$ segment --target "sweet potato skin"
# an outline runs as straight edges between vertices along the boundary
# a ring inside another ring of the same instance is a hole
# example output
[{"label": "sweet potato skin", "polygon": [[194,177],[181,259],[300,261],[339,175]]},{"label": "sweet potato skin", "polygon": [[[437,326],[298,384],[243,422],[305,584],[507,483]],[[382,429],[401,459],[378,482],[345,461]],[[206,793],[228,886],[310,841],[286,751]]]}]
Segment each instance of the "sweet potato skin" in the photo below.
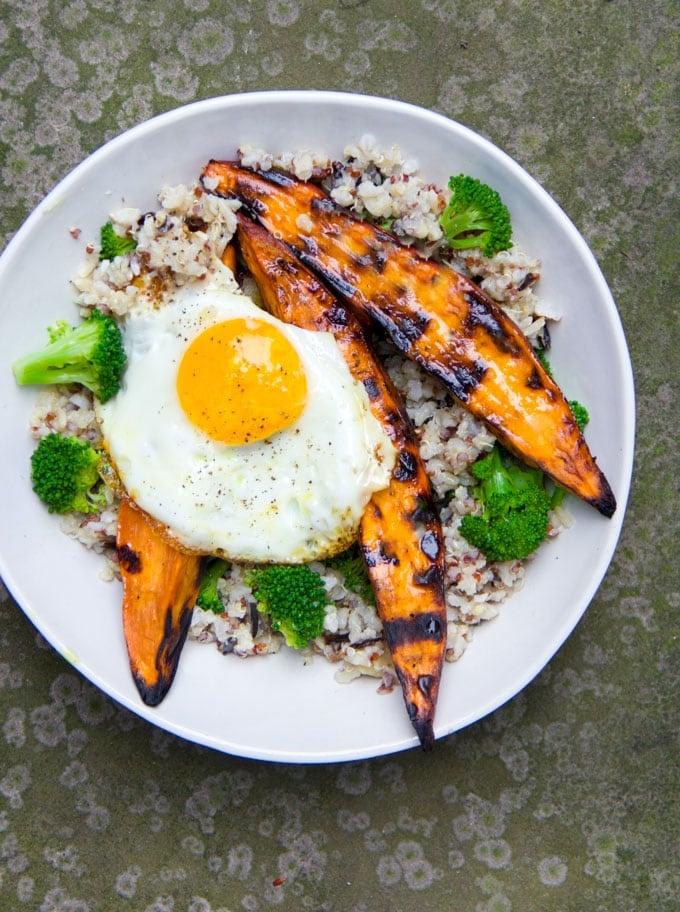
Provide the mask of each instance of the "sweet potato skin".
[{"label": "sweet potato skin", "polygon": [[173,681],[187,634],[199,586],[202,557],[178,550],[148,516],[125,495],[118,510],[117,551],[123,587],[123,626],[131,672],[143,702],[150,706],[157,706],[165,697]]},{"label": "sweet potato skin", "polygon": [[398,451],[397,462],[388,487],[372,495],[359,529],[359,541],[376,597],[376,602],[410,719],[424,749],[431,749],[434,739],[434,718],[446,646],[446,610],[444,594],[444,549],[440,522],[433,500],[430,483],[420,457],[416,435],[396,388],[369,346],[358,321],[287,248],[256,223],[239,216],[238,240],[241,253],[261,292],[266,308],[281,320],[315,331],[332,332],[354,378],[365,386],[372,411]]},{"label": "sweet potato skin", "polygon": [[614,513],[617,502],[606,478],[598,467],[562,393],[537,358],[529,341],[503,310],[474,283],[448,267],[428,260],[387,232],[336,207],[319,187],[275,172],[255,173],[232,162],[210,161],[201,175],[213,192],[238,197],[262,225],[289,244],[301,261],[313,268],[331,290],[355,309],[380,324],[404,353],[435,374],[470,412],[485,422],[502,444],[523,460],[538,467],[559,484],[609,517]]}]

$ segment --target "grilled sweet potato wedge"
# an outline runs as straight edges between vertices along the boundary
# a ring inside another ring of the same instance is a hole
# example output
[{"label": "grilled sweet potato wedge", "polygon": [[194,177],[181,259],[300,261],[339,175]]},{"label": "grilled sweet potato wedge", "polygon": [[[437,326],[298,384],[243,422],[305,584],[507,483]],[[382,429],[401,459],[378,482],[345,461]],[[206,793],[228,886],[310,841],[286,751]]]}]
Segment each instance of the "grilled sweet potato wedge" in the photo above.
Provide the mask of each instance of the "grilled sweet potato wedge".
[{"label": "grilled sweet potato wedge", "polygon": [[401,351],[435,374],[470,412],[485,422],[502,444],[528,463],[537,465],[558,484],[610,517],[616,506],[614,494],[591,454],[562,393],[538,360],[528,340],[505,312],[474,283],[447,266],[428,260],[412,248],[402,245],[392,234],[341,209],[317,186],[276,172],[256,173],[231,162],[210,161],[201,175],[207,190],[240,199],[263,226],[290,245],[302,262],[313,268],[331,290],[358,312],[369,316],[382,326]]},{"label": "grilled sweet potato wedge", "polygon": [[225,248],[221,257],[221,262],[235,274],[237,263],[237,253],[235,243],[229,243]]},{"label": "grilled sweet potato wedge", "polygon": [[446,610],[444,596],[444,549],[441,529],[428,478],[420,457],[415,432],[398,393],[379,361],[375,358],[358,321],[283,244],[258,225],[239,214],[238,240],[245,263],[258,285],[266,308],[280,319],[306,329],[333,333],[352,374],[367,390],[372,411],[396,447],[398,458],[388,487],[372,496],[361,524],[359,538],[395,669],[399,678],[409,717],[425,750],[431,748],[434,739],[433,722],[446,644]]},{"label": "grilled sweet potato wedge", "polygon": [[123,624],[131,671],[142,700],[149,706],[156,706],[163,700],[173,681],[187,633],[199,586],[201,560],[199,556],[178,551],[158,529],[149,516],[125,496],[120,505],[117,535],[117,549],[123,586]]}]

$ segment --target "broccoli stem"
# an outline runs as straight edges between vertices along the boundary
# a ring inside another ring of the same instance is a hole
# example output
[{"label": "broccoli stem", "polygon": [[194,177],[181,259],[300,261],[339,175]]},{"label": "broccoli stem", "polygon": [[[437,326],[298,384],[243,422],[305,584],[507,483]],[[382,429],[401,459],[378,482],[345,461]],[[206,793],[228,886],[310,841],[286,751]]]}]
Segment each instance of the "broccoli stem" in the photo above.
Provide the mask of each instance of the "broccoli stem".
[{"label": "broccoli stem", "polygon": [[42,349],[19,358],[13,364],[14,375],[19,385],[36,384],[41,385],[78,383],[90,389],[103,403],[116,394],[120,386],[126,363],[126,358],[121,331],[114,318],[104,314],[95,309],[83,322],[74,328],[61,321],[50,329],[50,342]]},{"label": "broccoli stem", "polygon": [[77,382],[87,386],[86,380],[91,379],[92,371],[85,360],[101,338],[101,329],[98,324],[85,321],[78,328],[61,335],[38,352],[24,356],[14,362],[13,369],[17,382],[23,385],[40,385],[56,383],[68,383]]}]

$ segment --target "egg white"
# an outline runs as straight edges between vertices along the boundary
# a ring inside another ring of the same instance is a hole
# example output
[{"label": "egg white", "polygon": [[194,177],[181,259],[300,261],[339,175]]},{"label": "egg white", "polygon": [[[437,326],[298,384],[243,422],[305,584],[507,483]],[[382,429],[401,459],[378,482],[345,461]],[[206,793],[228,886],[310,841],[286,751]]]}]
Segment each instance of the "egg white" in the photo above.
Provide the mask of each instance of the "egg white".
[{"label": "egg white", "polygon": [[[125,489],[141,508],[161,523],[183,547],[206,554],[219,554],[238,561],[273,562],[304,562],[344,549],[354,540],[364,510],[372,494],[388,485],[396,455],[393,445],[371,413],[366,389],[353,379],[331,334],[311,332],[279,322],[218,277],[181,287],[160,309],[127,315],[122,329],[128,362],[122,389],[98,411],[104,439]],[[297,349],[307,377],[307,403],[298,421],[262,441],[233,446],[212,440],[190,422],[179,403],[175,378],[183,354],[194,337],[213,324],[242,316],[273,322]]]}]

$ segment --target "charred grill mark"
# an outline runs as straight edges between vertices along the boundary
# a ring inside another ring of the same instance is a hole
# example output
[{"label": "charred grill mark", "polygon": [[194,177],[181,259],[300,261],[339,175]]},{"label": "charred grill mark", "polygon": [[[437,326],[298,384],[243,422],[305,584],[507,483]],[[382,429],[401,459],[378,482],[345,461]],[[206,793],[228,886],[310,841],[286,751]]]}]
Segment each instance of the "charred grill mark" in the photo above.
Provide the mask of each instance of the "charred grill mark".
[{"label": "charred grill mark", "polygon": [[330,324],[336,326],[347,326],[349,322],[349,319],[346,308],[335,301],[327,312],[327,319]]},{"label": "charred grill mark", "polygon": [[[309,291],[313,294],[323,294],[325,291],[320,281],[312,274],[307,271],[305,278],[307,279]],[[298,265],[296,262],[296,266]]]},{"label": "charred grill mark", "polygon": [[[175,642],[175,626],[174,619],[172,615],[172,607],[167,607],[163,619],[163,637],[158,646],[158,651],[156,654],[156,668],[163,672],[163,662],[171,658],[176,649]],[[183,604],[180,616],[180,621],[184,614],[186,606]]]},{"label": "charred grill mark", "polygon": [[426,612],[405,618],[388,619],[384,622],[385,636],[391,649],[398,649],[404,646],[428,640],[438,644],[442,641],[445,633],[441,618],[432,612]]},{"label": "charred grill mark", "polygon": [[419,498],[415,508],[408,518],[413,524],[419,524],[428,525],[439,521],[439,517],[434,504],[423,498]]},{"label": "charred grill mark", "polygon": [[424,310],[416,310],[406,287],[395,284],[391,291],[384,293],[379,292],[367,298],[362,297],[361,287],[357,288],[356,304],[360,309],[365,310],[378,325],[382,326],[398,347],[408,355],[413,343],[418,341],[426,331],[432,319]]},{"label": "charred grill mark", "polygon": [[255,170],[253,173],[262,178],[278,186],[286,188],[292,186],[297,182],[291,176],[276,170]]},{"label": "charred grill mark", "polygon": [[119,564],[125,571],[131,574],[136,574],[141,572],[142,568],[142,561],[141,554],[125,543],[117,548]]},{"label": "charred grill mark", "polygon": [[[429,752],[433,750],[435,738],[433,727],[432,718],[426,714],[424,718],[421,718],[417,705],[409,702],[407,705],[407,712],[420,741],[422,748],[424,752]],[[426,704],[430,704],[432,700],[426,700]]]},{"label": "charred grill mark", "polygon": [[493,337],[500,337],[503,333],[501,326],[494,314],[478,299],[476,295],[468,291],[463,293],[464,298],[468,307],[468,313],[465,321],[467,328],[471,331],[478,326],[483,326]]},{"label": "charred grill mark", "polygon": [[365,252],[362,254],[349,254],[353,263],[357,266],[358,269],[364,271],[369,269],[379,274],[383,272],[387,263],[388,257],[386,252],[382,245],[369,242],[365,246]]},{"label": "charred grill mark", "polygon": [[312,250],[306,251],[298,248],[294,251],[304,265],[319,274],[330,291],[336,294],[347,301],[351,301],[357,294],[357,288],[337,274],[321,269],[317,260],[318,248],[315,254]]},{"label": "charred grill mark", "polygon": [[363,384],[369,398],[369,400],[375,400],[381,395],[380,386],[374,378],[367,378],[363,380]]},{"label": "charred grill mark", "polygon": [[531,389],[535,389],[535,390],[543,388],[544,385],[542,380],[537,369],[534,369],[531,374],[527,381],[526,385]]},{"label": "charred grill mark", "polygon": [[[383,414],[382,421],[393,442],[399,450],[403,442],[403,431],[404,417],[397,407],[392,407],[385,410]],[[407,477],[393,476],[398,480],[409,480]],[[390,429],[394,432],[390,434]]]},{"label": "charred grill mark", "polygon": [[426,619],[424,624],[425,630],[429,638],[438,643],[441,642],[445,634],[444,626],[440,617],[434,614],[425,615]]},{"label": "charred grill mark", "polygon": [[433,530],[429,530],[425,532],[420,541],[420,549],[427,557],[434,561],[438,558],[441,544],[439,536]]},{"label": "charred grill mark", "polygon": [[133,678],[138,691],[144,703],[151,707],[158,706],[163,699],[168,689],[164,680],[157,680],[153,685],[149,686],[145,678],[141,673],[134,671]]},{"label": "charred grill mark", "polygon": [[606,480],[604,480],[605,488],[602,494],[597,499],[593,501],[593,505],[607,518],[611,518],[616,510],[616,499]]},{"label": "charred grill mark", "polygon": [[331,213],[336,212],[335,205],[331,199],[324,197],[320,198],[314,198],[311,202],[311,208],[313,211],[325,213]]},{"label": "charred grill mark", "polygon": [[409,337],[401,331],[401,323],[397,326],[393,326],[391,330],[391,336],[392,340],[399,349],[401,351],[407,354],[411,350],[411,345]]},{"label": "charred grill mark", "polygon": [[[382,329],[390,338],[395,345],[403,352],[408,354],[409,350],[408,342],[406,338],[399,335],[398,327],[389,314],[385,312],[381,305],[368,307],[367,311],[374,323]],[[363,306],[359,302],[359,309]]]},{"label": "charred grill mark", "polygon": [[193,606],[185,602],[182,606],[176,623],[170,606],[167,610],[164,617],[164,633],[158,650],[156,662],[158,668],[162,671],[164,664],[177,664],[173,661],[181,649],[187,632]]},{"label": "charred grill mark", "polygon": [[160,704],[170,689],[177,670],[179,656],[183,648],[190,625],[193,603],[184,603],[175,626],[171,607],[166,610],[164,618],[164,633],[156,654],[155,664],[159,673],[156,681],[151,686],[140,673],[135,673],[134,677],[136,685],[144,703],[150,707],[154,707]]},{"label": "charred grill mark", "polygon": [[366,269],[372,267],[374,263],[373,257],[369,254],[359,255],[354,255],[350,254],[351,261],[360,269]]},{"label": "charred grill mark", "polygon": [[408,353],[412,347],[413,343],[418,341],[426,330],[431,318],[421,312],[416,313],[411,316],[405,316],[401,311],[392,325],[393,327],[390,333],[395,344],[403,351]]},{"label": "charred grill mark", "polygon": [[399,565],[399,558],[389,553],[385,548],[382,542],[378,548],[371,550],[363,549],[364,557],[367,567],[375,567],[385,564]]},{"label": "charred grill mark", "polygon": [[414,478],[417,472],[418,466],[416,457],[410,452],[404,451],[399,454],[397,464],[394,471],[394,478],[400,481],[408,481]]},{"label": "charred grill mark", "polygon": [[317,258],[319,255],[319,246],[315,239],[308,235],[301,235],[300,239],[310,257]]},{"label": "charred grill mark", "polygon": [[465,403],[471,394],[481,382],[487,370],[486,364],[479,359],[468,366],[460,364],[451,370],[441,369],[437,372],[441,379],[458,400]]},{"label": "charred grill mark", "polygon": [[[451,367],[440,360],[431,360],[414,350],[413,343],[418,341],[427,328],[429,320],[426,314],[418,313],[415,318],[405,318],[399,309],[393,316],[394,309],[389,299],[374,299],[366,304],[366,308],[374,322],[384,331],[399,350],[409,357],[413,358],[428,372],[437,375],[459,402],[466,403],[471,392],[480,384],[488,369],[486,363],[480,359],[468,364],[460,363]],[[342,280],[322,272],[322,276],[329,286],[351,304],[355,294],[360,308],[363,308],[361,293],[358,289]],[[313,269],[318,269],[318,263],[299,252],[300,259]]]},{"label": "charred grill mark", "polygon": [[490,309],[485,300],[472,292],[467,291],[463,293],[468,308],[468,312],[464,322],[465,330],[471,334],[478,327],[483,328],[494,340],[500,350],[511,355],[520,357],[521,353],[513,337],[508,334],[502,324]]},{"label": "charred grill mark", "polygon": [[252,218],[258,219],[257,217],[265,215],[267,211],[267,207],[266,203],[256,197],[252,198],[243,197],[239,196],[238,198],[241,199],[243,207],[250,216]]},{"label": "charred grill mark", "polygon": [[426,587],[432,586],[434,583],[438,582],[441,574],[438,564],[434,564],[425,571],[414,574],[413,580],[416,585]]},{"label": "charred grill mark", "polygon": [[436,683],[435,679],[430,675],[421,675],[418,679],[417,684],[418,688],[426,698],[430,699],[432,694],[432,688]]},{"label": "charred grill mark", "polygon": [[279,256],[274,261],[274,267],[282,274],[286,274],[295,278],[300,277],[300,270],[299,265],[295,260]]}]

